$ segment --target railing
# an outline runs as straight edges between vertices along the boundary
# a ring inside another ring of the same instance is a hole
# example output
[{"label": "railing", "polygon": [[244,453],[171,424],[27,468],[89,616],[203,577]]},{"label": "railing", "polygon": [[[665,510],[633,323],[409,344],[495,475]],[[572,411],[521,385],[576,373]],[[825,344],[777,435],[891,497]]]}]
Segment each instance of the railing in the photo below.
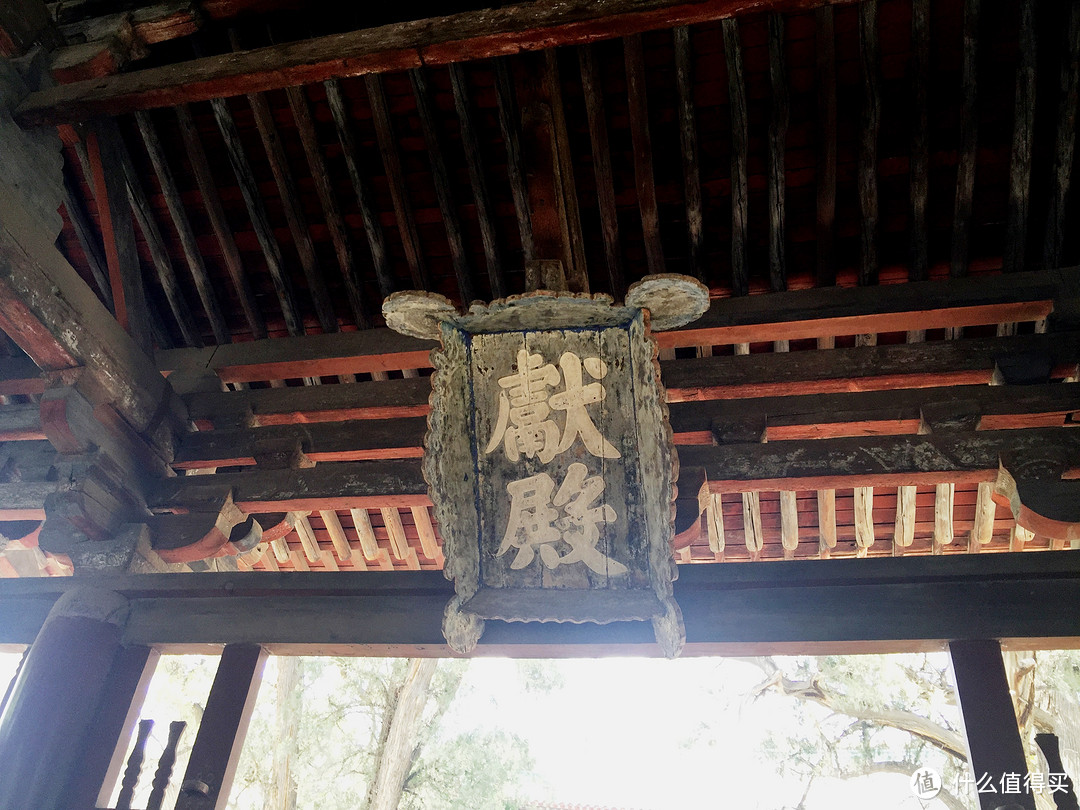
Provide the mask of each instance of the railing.
[{"label": "railing", "polygon": [[[132,810],[131,803],[141,775],[147,741],[152,731],[155,722],[151,719],[139,720],[138,730],[133,747],[128,759],[121,785],[121,789],[114,808],[101,808],[98,810]],[[186,721],[175,721],[170,723],[167,742],[158,762],[151,785],[152,789],[145,810],[160,810],[172,776],[178,743],[187,726]]]}]

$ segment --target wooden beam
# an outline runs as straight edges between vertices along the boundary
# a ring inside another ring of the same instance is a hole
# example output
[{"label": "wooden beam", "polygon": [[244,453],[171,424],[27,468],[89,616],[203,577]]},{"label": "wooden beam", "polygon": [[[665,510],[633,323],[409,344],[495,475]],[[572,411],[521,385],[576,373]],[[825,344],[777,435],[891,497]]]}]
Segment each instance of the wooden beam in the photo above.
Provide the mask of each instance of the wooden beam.
[{"label": "wooden beam", "polygon": [[563,88],[557,52],[552,48],[544,52],[545,94],[550,104],[553,145],[559,195],[557,199],[564,247],[563,260],[568,289],[573,292],[590,293],[590,287],[587,269],[573,159],[566,119],[562,92]]},{"label": "wooden beam", "polygon": [[253,472],[178,477],[157,482],[148,498],[153,508],[163,511],[178,509],[199,509],[201,505],[218,502],[229,489],[233,489],[235,504],[247,513],[398,506],[428,505],[427,487],[421,473],[419,460],[397,461],[344,462],[296,470],[260,470]]},{"label": "wooden beam", "polygon": [[[51,125],[103,114],[115,115],[124,112],[311,83],[332,78],[363,75],[500,56],[527,50],[540,50],[676,26],[712,21],[761,7],[755,0],[710,0],[704,3],[681,0],[601,0],[568,5],[554,2],[531,3],[396,24],[202,59],[48,89],[31,95],[19,108],[19,122],[24,125]],[[777,11],[817,5],[820,0],[774,0],[772,6]]]},{"label": "wooden beam", "polygon": [[[705,249],[702,194],[701,190],[699,149],[693,90],[693,46],[689,27],[682,26],[674,29],[675,62],[678,99],[680,143],[682,159],[688,245],[687,262],[689,274],[701,279],[705,279]],[[617,299],[622,291],[613,289]]]},{"label": "wooden beam", "polygon": [[[655,336],[662,348],[852,335],[995,324],[1003,322],[1040,320],[1053,310],[1052,300],[1066,289],[1052,273],[1000,276],[943,283],[937,282],[906,283],[879,289],[845,288],[819,288],[758,296],[715,300],[705,314],[687,328],[660,333]],[[755,325],[767,322],[776,324],[767,338]]]},{"label": "wooden beam", "polygon": [[[626,288],[623,269],[622,248],[620,243],[606,114],[600,77],[593,46],[585,45],[579,47],[578,53],[586,111],[589,128],[592,160],[609,285],[613,297],[619,300],[625,295]],[[684,169],[686,165],[686,145],[685,140],[688,136],[684,134]],[[689,210],[691,189],[687,186],[687,204]],[[684,129],[687,123],[681,118],[681,125]],[[698,200],[700,206],[700,187],[698,187]],[[684,80],[680,79],[680,94]],[[681,101],[681,112],[686,103]],[[679,53],[677,36],[677,58]]]},{"label": "wooden beam", "polygon": [[1065,207],[1070,185],[1074,154],[1078,96],[1078,86],[1080,82],[1080,4],[1071,3],[1066,24],[1062,31],[1060,58],[1059,96],[1056,120],[1057,124],[1046,226],[1042,252],[1042,261],[1044,267],[1057,267],[1060,263],[1060,256],[1065,234]]},{"label": "wooden beam", "polygon": [[[1024,743],[1017,725],[1017,715],[1010,683],[1005,669],[1000,641],[995,640],[970,639],[951,641],[949,647],[957,699],[961,712],[968,756],[968,767],[976,783],[986,779],[988,784],[1004,788],[1006,775],[1026,773],[1028,768]],[[1007,800],[1022,810],[1035,810],[1036,804],[1033,792],[1018,792]],[[995,810],[1001,806],[1002,796],[979,791],[979,804],[982,810]]]},{"label": "wooden beam", "polygon": [[756,491],[750,491],[741,493],[745,544],[752,560],[756,561],[763,547],[763,537],[760,506],[760,494]]},{"label": "wooden beam", "polygon": [[935,494],[935,519],[933,539],[933,554],[940,554],[944,546],[952,543],[954,536],[953,511],[954,507],[955,483],[937,483]]},{"label": "wooden beam", "polygon": [[112,290],[109,283],[107,263],[82,201],[75,189],[72,180],[65,171],[65,188],[64,207],[97,287],[97,291],[104,304],[111,310],[113,306]]},{"label": "wooden beam", "polygon": [[793,559],[799,543],[799,534],[797,492],[790,490],[782,490],[778,493],[780,497],[781,539],[785,559]]},{"label": "wooden beam", "polygon": [[996,510],[996,505],[993,499],[994,489],[994,482],[980,482],[978,488],[974,522],[970,535],[968,546],[969,551],[978,551],[980,546],[987,545],[993,539],[994,521]]},{"label": "wooden beam", "polygon": [[660,239],[659,218],[656,195],[647,99],[646,76],[642,39],[640,34],[627,37],[623,40],[630,127],[633,150],[634,173],[641,219],[645,254],[649,273],[656,274],[665,272],[664,256]]},{"label": "wooden beam", "polygon": [[[826,353],[801,352],[738,356],[723,356],[662,362],[661,367],[669,403],[779,396],[888,390],[898,388],[922,388],[958,385],[987,385],[994,379],[995,363],[1011,353],[1033,351],[1048,357],[1060,376],[1072,375],[1078,346],[1076,336],[1066,339],[1059,335],[1047,340],[1038,334],[1008,338],[974,339],[932,344],[906,344],[833,350]],[[689,428],[692,423],[686,421],[680,425]],[[698,421],[695,429],[704,429]]]},{"label": "wooden beam", "polygon": [[135,116],[144,144],[161,187],[163,197],[180,240],[182,249],[201,301],[217,343],[229,343],[231,337],[211,283],[189,219],[156,129],[149,115],[140,110]]},{"label": "wooden beam", "polygon": [[248,103],[252,110],[255,123],[273,174],[285,216],[308,286],[317,318],[323,332],[337,332],[338,326],[322,269],[319,263],[306,218],[300,202],[300,198],[279,133],[267,100],[263,94],[252,93],[247,96]]},{"label": "wooden beam", "polygon": [[1034,0],[1023,0],[1020,9],[1019,34],[1019,62],[1017,66],[1010,171],[1008,217],[1003,268],[1007,273],[1025,269],[1027,241],[1029,204],[1036,97],[1037,44]]},{"label": "wooden beam", "polygon": [[786,200],[786,176],[785,171],[786,139],[789,120],[789,105],[784,53],[785,26],[783,15],[773,12],[768,19],[769,37],[769,70],[772,99],[768,138],[769,144],[768,179],[770,287],[776,292],[787,289],[785,204]]},{"label": "wooden beam", "polygon": [[909,280],[922,281],[928,277],[928,252],[927,209],[929,182],[929,124],[928,103],[930,63],[930,0],[913,0],[912,11],[912,35],[911,80],[913,107],[911,121],[910,196],[911,223],[910,228],[910,251]]},{"label": "wooden beam", "polygon": [[1024,431],[993,431],[909,437],[864,437],[731,445],[722,447],[684,446],[679,451],[681,469],[697,467],[705,471],[711,492],[733,492],[766,491],[794,487],[801,490],[870,486],[904,486],[967,482],[992,482],[996,478],[1000,454],[1012,452],[1018,457],[1044,455],[1054,448],[1080,446],[1080,438],[1072,436],[1072,431],[1057,429],[1033,429]]},{"label": "wooden beam", "polygon": [[149,321],[139,259],[135,245],[131,210],[120,153],[123,148],[119,132],[114,122],[100,124],[88,133],[87,150],[93,174],[101,227],[103,234],[117,321],[139,345],[150,346]]},{"label": "wooden beam", "polygon": [[465,70],[460,64],[450,64],[449,70],[456,114],[458,119],[462,144],[464,150],[485,257],[490,291],[490,300],[505,297],[505,287],[502,256],[495,226],[495,212],[488,187],[488,176],[483,155],[473,121],[473,114],[468,82]]},{"label": "wooden beam", "polygon": [[379,286],[380,293],[384,298],[390,295],[396,288],[393,271],[386,249],[384,233],[373,203],[374,198],[369,183],[361,169],[358,147],[355,141],[350,115],[339,82],[329,79],[324,84],[328,102],[359,208]]},{"label": "wooden beam", "polygon": [[878,30],[877,0],[865,0],[859,7],[859,48],[863,86],[862,116],[858,163],[861,246],[859,273],[859,283],[863,285],[876,284],[878,275],[878,255],[877,246],[879,210],[877,180],[877,151],[881,112],[880,71],[880,52]]},{"label": "wooden beam", "polygon": [[746,295],[749,291],[749,268],[747,251],[748,227],[748,118],[745,82],[743,76],[742,46],[737,18],[723,19],[722,25],[728,81],[728,96],[732,135],[730,179],[732,216],[731,231],[731,265],[733,294],[737,296]]},{"label": "wooden beam", "polygon": [[854,524],[856,545],[858,549],[858,556],[863,557],[869,548],[873,546],[875,541],[875,534],[873,514],[873,506],[874,488],[870,486],[855,486],[854,491]]},{"label": "wooden beam", "polygon": [[471,269],[464,243],[461,221],[445,161],[443,140],[432,104],[426,75],[422,67],[408,71],[420,121],[436,194],[446,234],[460,298],[465,307],[475,299]]},{"label": "wooden beam", "polygon": [[524,263],[533,261],[536,256],[528,194],[525,178],[525,170],[521,144],[520,118],[511,70],[506,57],[494,60],[496,82],[495,83],[499,123],[507,158],[507,172],[513,198]]},{"label": "wooden beam", "polygon": [[[231,786],[247,729],[258,692],[267,652],[256,644],[228,644],[223,651],[181,784],[193,786],[181,791],[175,810],[223,810],[227,805]],[[198,784],[207,787],[205,794],[198,788]]]},{"label": "wooden beam", "polygon": [[977,69],[979,36],[978,27],[981,0],[964,0],[962,98],[960,112],[960,139],[954,209],[950,274],[954,277],[964,276],[968,273],[969,253],[969,241],[976,168],[978,129],[977,92]]},{"label": "wooden beam", "polygon": [[[348,228],[339,206],[320,146],[306,95],[301,87],[290,87],[285,91],[297,126],[303,148],[334,248],[339,268],[355,323],[361,329],[369,328],[371,323],[362,292]],[[322,286],[325,292],[325,280],[320,280],[317,286]],[[331,331],[337,331],[336,324]]]},{"label": "wooden beam", "polygon": [[212,99],[211,105],[216,122],[223,139],[228,157],[250,217],[252,226],[263,253],[289,334],[295,336],[304,333],[302,319],[295,301],[291,278],[285,266],[280,247],[273,232],[263,199],[230,109],[224,99]]},{"label": "wooden beam", "polygon": [[265,338],[267,334],[264,318],[256,303],[248,281],[232,231],[227,219],[198,131],[189,109],[185,104],[175,108],[179,127],[197,185],[213,231],[222,253],[222,257],[253,337],[257,340]]},{"label": "wooden beam", "polygon": [[431,282],[417,231],[412,209],[402,170],[398,145],[390,115],[382,79],[376,75],[367,75],[365,81],[372,117],[384,169],[391,196],[400,237],[415,289],[429,290]]},{"label": "wooden beam", "polygon": [[[815,560],[752,564],[682,566],[673,587],[686,624],[688,652],[737,654],[820,653],[851,652],[859,642],[877,642],[876,652],[929,648],[925,643],[977,637],[1026,638],[1033,648],[1060,647],[1064,638],[1076,638],[1074,607],[1080,599],[1080,562],[1076,555],[1024,553],[832,560],[827,566]],[[337,643],[336,654],[373,655],[397,654],[450,655],[440,631],[444,609],[454,590],[440,571],[367,573],[275,573],[149,574],[136,578],[111,576],[44,578],[0,581],[0,643],[30,643],[54,600],[65,591],[90,584],[120,590],[131,598],[131,610],[123,643],[167,645],[261,642],[282,653],[328,652]],[[615,650],[658,654],[648,622],[578,625],[555,623],[507,623],[491,621],[478,648],[478,655],[578,655]],[[327,621],[327,616],[348,617],[349,621]]]},{"label": "wooden beam", "polygon": [[35,44],[40,44],[47,50],[52,50],[63,43],[63,37],[53,24],[49,11],[43,0],[11,0],[0,7],[0,56],[8,58],[20,57],[27,53]]},{"label": "wooden beam", "polygon": [[815,10],[816,96],[817,100],[815,181],[816,187],[816,262],[815,277],[819,286],[830,286],[835,283],[836,269],[833,247],[836,199],[836,176],[837,154],[836,120],[837,114],[834,17],[832,6],[823,6]]}]

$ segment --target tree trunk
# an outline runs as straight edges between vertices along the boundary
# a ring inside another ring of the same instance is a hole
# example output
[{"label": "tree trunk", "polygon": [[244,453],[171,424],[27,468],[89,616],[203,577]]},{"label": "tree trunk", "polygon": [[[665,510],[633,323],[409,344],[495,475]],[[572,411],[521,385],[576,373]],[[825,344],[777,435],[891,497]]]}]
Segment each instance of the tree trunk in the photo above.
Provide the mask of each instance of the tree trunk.
[{"label": "tree trunk", "polygon": [[432,677],[438,663],[437,659],[410,659],[404,680],[396,693],[388,728],[384,730],[383,741],[376,765],[375,776],[368,794],[367,810],[396,810],[412,763],[417,744],[420,727]]},{"label": "tree trunk", "polygon": [[295,810],[297,799],[297,786],[292,766],[296,756],[298,732],[302,711],[301,688],[303,669],[303,659],[295,656],[283,656],[278,658],[278,673],[275,700],[275,729],[276,737],[269,798],[266,807],[270,810]]}]

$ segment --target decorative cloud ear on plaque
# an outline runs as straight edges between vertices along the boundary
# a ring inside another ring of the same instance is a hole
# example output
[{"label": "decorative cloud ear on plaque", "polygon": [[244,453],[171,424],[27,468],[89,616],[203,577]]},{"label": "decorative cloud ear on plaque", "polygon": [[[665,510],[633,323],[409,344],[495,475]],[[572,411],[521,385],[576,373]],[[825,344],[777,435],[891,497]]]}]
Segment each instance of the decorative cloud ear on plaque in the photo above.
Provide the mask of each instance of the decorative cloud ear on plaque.
[{"label": "decorative cloud ear on plaque", "polygon": [[440,294],[423,291],[411,290],[393,293],[383,301],[382,312],[388,327],[404,335],[421,339],[441,340],[441,323],[460,314],[450,300]]},{"label": "decorative cloud ear on plaque", "polygon": [[702,316],[709,308],[709,289],[695,278],[680,274],[650,274],[631,286],[624,301],[626,306],[650,310],[650,327],[653,332],[671,330],[687,325]]}]

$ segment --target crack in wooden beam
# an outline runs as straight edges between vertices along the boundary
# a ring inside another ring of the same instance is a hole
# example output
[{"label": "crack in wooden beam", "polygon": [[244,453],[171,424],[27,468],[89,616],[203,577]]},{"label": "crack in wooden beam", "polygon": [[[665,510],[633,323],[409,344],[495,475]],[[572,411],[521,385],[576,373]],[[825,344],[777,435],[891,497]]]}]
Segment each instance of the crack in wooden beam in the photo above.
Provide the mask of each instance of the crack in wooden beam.
[{"label": "crack in wooden beam", "polygon": [[1035,0],[1023,0],[1020,9],[1019,36],[1019,61],[1016,71],[1016,83],[1010,169],[1008,217],[1003,270],[1009,273],[1025,269],[1029,211],[1036,95],[1037,42],[1035,24]]},{"label": "crack in wooden beam", "polygon": [[731,225],[731,269],[733,294],[737,296],[746,295],[749,291],[749,267],[747,251],[748,227],[748,170],[747,163],[748,141],[748,119],[746,89],[743,73],[742,48],[738,21],[734,19],[723,19],[722,25],[728,80],[728,96],[732,135],[730,174],[732,220]]},{"label": "crack in wooden beam", "polygon": [[960,112],[960,139],[955,191],[950,273],[954,278],[967,275],[969,260],[969,244],[977,155],[978,123],[977,96],[977,74],[980,0],[964,0],[963,38],[962,97]]}]

